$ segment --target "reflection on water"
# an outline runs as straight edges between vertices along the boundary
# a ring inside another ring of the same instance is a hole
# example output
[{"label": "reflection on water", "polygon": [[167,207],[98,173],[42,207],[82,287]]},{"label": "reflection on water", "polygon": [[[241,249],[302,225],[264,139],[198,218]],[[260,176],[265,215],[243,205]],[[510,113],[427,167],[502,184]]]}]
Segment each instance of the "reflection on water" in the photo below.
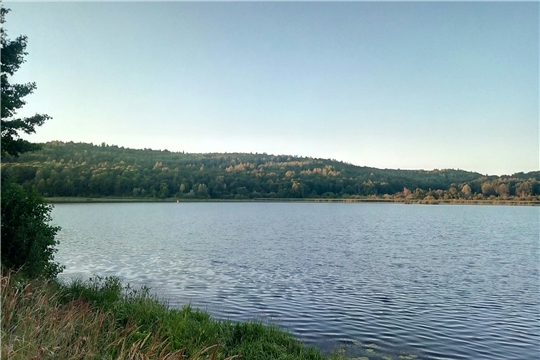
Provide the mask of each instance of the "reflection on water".
[{"label": "reflection on water", "polygon": [[433,206],[390,204],[245,203],[146,203],[142,204],[60,204],[53,211],[54,222],[63,227],[57,260],[68,266],[63,276],[117,275],[132,284],[148,284],[174,306],[190,303],[207,310],[216,317],[236,320],[257,319],[278,323],[309,344],[327,351],[343,344],[349,356],[367,356],[371,359],[381,358],[382,354],[412,354],[422,358],[453,359],[491,358],[532,359],[540,354],[539,275],[539,209],[530,207],[474,206]]}]

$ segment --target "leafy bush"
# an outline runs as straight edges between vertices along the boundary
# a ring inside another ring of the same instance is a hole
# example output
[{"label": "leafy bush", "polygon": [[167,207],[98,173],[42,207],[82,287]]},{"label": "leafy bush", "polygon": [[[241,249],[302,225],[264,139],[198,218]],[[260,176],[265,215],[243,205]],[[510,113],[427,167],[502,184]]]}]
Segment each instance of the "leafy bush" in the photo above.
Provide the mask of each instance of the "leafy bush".
[{"label": "leafy bush", "polygon": [[51,218],[50,213],[53,207],[45,203],[43,199],[35,189],[26,190],[15,182],[8,176],[3,176],[1,190],[1,261],[3,266],[9,269],[21,271],[31,278],[41,277],[54,278],[64,267],[53,261],[56,250],[55,246],[59,242],[54,238],[60,228],[49,224]]}]

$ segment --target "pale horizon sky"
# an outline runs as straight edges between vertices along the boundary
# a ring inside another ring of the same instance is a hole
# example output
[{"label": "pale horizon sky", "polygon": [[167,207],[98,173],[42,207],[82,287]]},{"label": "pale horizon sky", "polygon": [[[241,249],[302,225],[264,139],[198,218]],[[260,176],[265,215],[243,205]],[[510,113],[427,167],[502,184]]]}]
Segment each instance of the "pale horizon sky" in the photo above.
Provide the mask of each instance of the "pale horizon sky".
[{"label": "pale horizon sky", "polygon": [[18,115],[45,113],[54,117],[26,139],[37,142],[57,140],[192,152],[253,152],[331,158],[363,166],[409,169],[455,168],[495,175],[539,170],[539,2],[225,2],[196,3],[176,2],[66,2],[48,3],[4,2],[4,6],[11,9],[4,25],[11,40],[20,34],[28,35],[28,57],[11,82],[36,82],[38,87]]}]

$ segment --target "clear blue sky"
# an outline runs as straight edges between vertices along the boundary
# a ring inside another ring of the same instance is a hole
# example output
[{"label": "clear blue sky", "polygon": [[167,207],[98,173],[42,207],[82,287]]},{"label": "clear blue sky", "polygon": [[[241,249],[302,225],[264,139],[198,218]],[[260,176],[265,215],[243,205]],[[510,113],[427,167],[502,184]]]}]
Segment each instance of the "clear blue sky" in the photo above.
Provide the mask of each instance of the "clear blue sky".
[{"label": "clear blue sky", "polygon": [[27,61],[12,81],[19,82],[36,81],[38,88],[19,115],[46,113],[54,117],[28,139],[38,142],[54,140],[116,144],[123,147],[163,149],[191,152],[260,152],[332,158],[363,166],[409,169],[457,168],[491,174],[508,174],[539,169],[539,2],[452,2],[402,2],[192,3],[169,2],[115,3],[34,3],[4,2],[12,10],[5,25],[10,39],[22,33],[29,37]]}]

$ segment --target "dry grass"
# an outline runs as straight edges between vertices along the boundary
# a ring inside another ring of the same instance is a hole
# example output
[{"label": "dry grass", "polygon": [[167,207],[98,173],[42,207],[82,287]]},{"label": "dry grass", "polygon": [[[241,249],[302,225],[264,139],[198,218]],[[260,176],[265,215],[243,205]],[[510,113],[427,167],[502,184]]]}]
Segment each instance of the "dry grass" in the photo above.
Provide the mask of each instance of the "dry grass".
[{"label": "dry grass", "polygon": [[[139,328],[129,321],[124,327],[119,328],[111,312],[98,311],[85,301],[77,300],[62,303],[53,283],[22,280],[11,272],[1,278],[2,321],[1,328],[1,359],[30,359],[34,360],[49,359],[158,359],[169,360],[185,358],[183,349],[170,352],[168,340],[159,334],[139,332]],[[212,345],[191,356],[190,360],[203,359],[216,359],[218,345]]]}]

